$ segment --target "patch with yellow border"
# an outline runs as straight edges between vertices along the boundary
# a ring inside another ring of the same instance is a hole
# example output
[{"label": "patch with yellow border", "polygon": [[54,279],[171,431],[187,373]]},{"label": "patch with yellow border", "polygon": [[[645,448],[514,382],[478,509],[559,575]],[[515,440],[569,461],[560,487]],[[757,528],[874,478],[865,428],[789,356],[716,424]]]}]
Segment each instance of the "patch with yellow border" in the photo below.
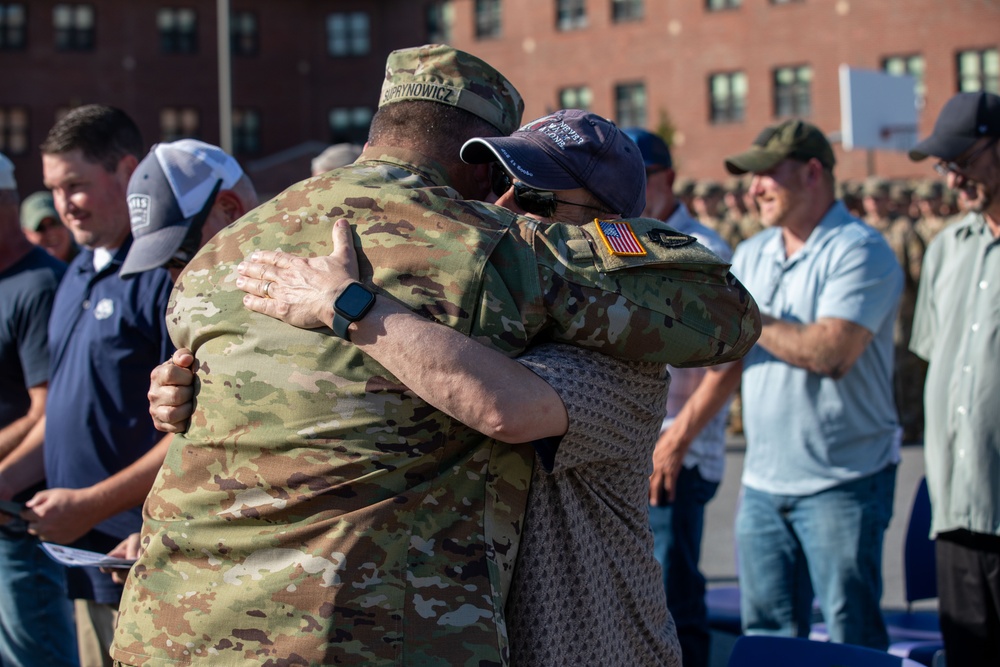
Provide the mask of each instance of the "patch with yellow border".
[{"label": "patch with yellow border", "polygon": [[628,222],[607,220],[609,221],[594,220],[600,238],[613,256],[645,256],[647,252],[633,231],[631,226]]}]

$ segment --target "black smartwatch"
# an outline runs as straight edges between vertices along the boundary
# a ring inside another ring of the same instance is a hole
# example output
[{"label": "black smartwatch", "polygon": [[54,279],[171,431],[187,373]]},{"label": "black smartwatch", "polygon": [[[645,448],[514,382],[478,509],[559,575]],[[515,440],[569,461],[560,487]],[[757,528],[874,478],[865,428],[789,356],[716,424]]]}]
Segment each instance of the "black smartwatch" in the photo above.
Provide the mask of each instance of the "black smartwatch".
[{"label": "black smartwatch", "polygon": [[355,280],[346,284],[335,297],[333,303],[334,316],[331,327],[337,336],[349,342],[350,338],[348,327],[352,322],[356,322],[364,317],[374,304],[376,295],[373,291]]}]

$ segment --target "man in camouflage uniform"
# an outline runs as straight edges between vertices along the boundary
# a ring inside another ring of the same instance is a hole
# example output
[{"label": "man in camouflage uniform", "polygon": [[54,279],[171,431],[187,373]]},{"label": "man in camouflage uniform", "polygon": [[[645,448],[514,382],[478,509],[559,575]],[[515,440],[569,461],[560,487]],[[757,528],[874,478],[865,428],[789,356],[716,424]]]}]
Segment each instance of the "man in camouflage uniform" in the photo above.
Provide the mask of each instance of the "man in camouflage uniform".
[{"label": "man in camouflage uniform", "polygon": [[735,247],[742,239],[739,227],[735,221],[723,216],[722,206],[725,189],[718,183],[713,181],[702,181],[695,186],[693,201],[693,210],[699,222],[720,235],[730,247]]},{"label": "man in camouflage uniform", "polygon": [[888,243],[903,269],[904,277],[904,286],[894,331],[894,396],[905,443],[920,440],[923,421],[923,385],[926,365],[909,350],[909,345],[925,243],[916,232],[910,219],[902,215],[893,216],[889,210],[890,185],[885,180],[873,178],[867,180],[862,188],[863,202],[866,211],[865,222],[881,233]]},{"label": "man in camouflage uniform", "polygon": [[917,233],[928,246],[933,238],[949,224],[954,221],[954,217],[942,215],[944,200],[944,185],[939,181],[923,181],[915,190],[914,196],[920,211],[920,215],[914,227]]},{"label": "man in camouflage uniform", "polygon": [[177,438],[145,507],[144,550],[128,581],[113,654],[129,664],[297,661],[306,664],[362,661],[366,664],[507,664],[508,650],[503,609],[517,548],[531,464],[531,449],[491,441],[426,404],[372,360],[323,331],[300,331],[245,310],[231,274],[236,263],[255,249],[283,248],[296,254],[328,254],[332,222],[342,215],[354,224],[362,279],[412,309],[514,356],[540,335],[635,360],[691,365],[737,358],[756,340],[755,304],[717,259],[693,246],[678,252],[649,220],[632,223],[638,238],[659,238],[644,255],[617,254],[598,242],[595,222],[581,228],[541,224],[472,200],[487,193],[491,167],[460,164],[457,151],[467,137],[507,135],[518,126],[522,105],[516,89],[486,63],[450,48],[432,46],[393,52],[367,149],[355,164],[297,184],[212,239],[180,278],[168,317],[174,338],[200,359],[198,404],[188,434]]}]

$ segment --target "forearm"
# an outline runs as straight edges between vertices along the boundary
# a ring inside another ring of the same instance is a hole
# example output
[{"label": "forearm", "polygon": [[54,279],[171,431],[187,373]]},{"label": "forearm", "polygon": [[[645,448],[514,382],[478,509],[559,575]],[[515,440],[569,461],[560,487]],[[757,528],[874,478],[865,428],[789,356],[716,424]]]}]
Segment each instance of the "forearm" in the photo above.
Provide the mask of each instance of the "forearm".
[{"label": "forearm", "polygon": [[12,423],[0,430],[0,461],[4,460],[9,454],[15,450],[41,418],[42,415],[36,415],[28,414]]},{"label": "forearm", "polygon": [[706,374],[678,413],[673,419],[668,430],[670,437],[665,439],[682,459],[693,442],[718,412],[724,407],[739,384],[742,374],[742,360],[708,368]]},{"label": "forearm", "polygon": [[568,421],[562,401],[547,383],[515,361],[449,328],[418,316],[390,298],[380,295],[372,309],[362,320],[351,325],[351,341],[381,364],[417,395],[455,419],[488,436],[508,443],[520,443],[565,433]]},{"label": "forearm", "polygon": [[0,461],[7,457],[45,416],[45,408],[47,397],[47,382],[28,389],[30,400],[29,408],[26,414],[0,430]]},{"label": "forearm", "polygon": [[94,485],[84,490],[88,500],[88,505],[91,509],[91,520],[94,525],[121,512],[142,504],[146,497],[164,460],[173,436],[169,434],[163,438],[143,456],[126,468]]},{"label": "forearm", "polygon": [[763,330],[757,344],[784,362],[820,375],[838,379],[847,373],[871,338],[860,326],[840,320],[821,320],[807,325],[763,316]]},{"label": "forearm", "polygon": [[0,462],[0,495],[12,496],[40,482],[45,479],[44,460],[44,446],[45,420],[42,416],[21,440],[19,445]]}]

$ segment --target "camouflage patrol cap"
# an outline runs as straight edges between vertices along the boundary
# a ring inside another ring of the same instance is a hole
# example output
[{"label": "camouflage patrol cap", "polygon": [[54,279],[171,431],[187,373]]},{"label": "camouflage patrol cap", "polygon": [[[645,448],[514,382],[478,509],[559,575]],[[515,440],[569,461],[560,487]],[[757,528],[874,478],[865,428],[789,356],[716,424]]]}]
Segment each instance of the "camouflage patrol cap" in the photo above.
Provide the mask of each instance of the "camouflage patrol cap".
[{"label": "camouflage patrol cap", "polygon": [[724,194],[724,188],[718,182],[712,181],[698,181],[695,186],[692,193],[695,198],[702,198],[719,197]]},{"label": "camouflage patrol cap", "polygon": [[418,47],[393,51],[387,57],[385,78],[378,107],[397,102],[415,100],[434,101],[463,109],[490,123],[506,136],[520,127],[524,105],[521,95],[505,77],[486,62],[472,55],[445,45],[426,45]]},{"label": "camouflage patrol cap", "polygon": [[827,169],[832,170],[836,162],[832,147],[822,132],[816,126],[797,119],[793,119],[766,128],[756,137],[750,150],[726,159],[725,166],[730,173],[735,175],[764,172],[773,168],[786,158],[805,161],[815,158]]},{"label": "camouflage patrol cap", "polygon": [[915,189],[914,193],[917,198],[922,199],[937,199],[942,198],[944,191],[943,184],[939,181],[922,181]]},{"label": "camouflage patrol cap", "polygon": [[890,183],[884,179],[876,177],[869,177],[864,182],[861,188],[861,195],[865,197],[889,197],[890,193]]}]

